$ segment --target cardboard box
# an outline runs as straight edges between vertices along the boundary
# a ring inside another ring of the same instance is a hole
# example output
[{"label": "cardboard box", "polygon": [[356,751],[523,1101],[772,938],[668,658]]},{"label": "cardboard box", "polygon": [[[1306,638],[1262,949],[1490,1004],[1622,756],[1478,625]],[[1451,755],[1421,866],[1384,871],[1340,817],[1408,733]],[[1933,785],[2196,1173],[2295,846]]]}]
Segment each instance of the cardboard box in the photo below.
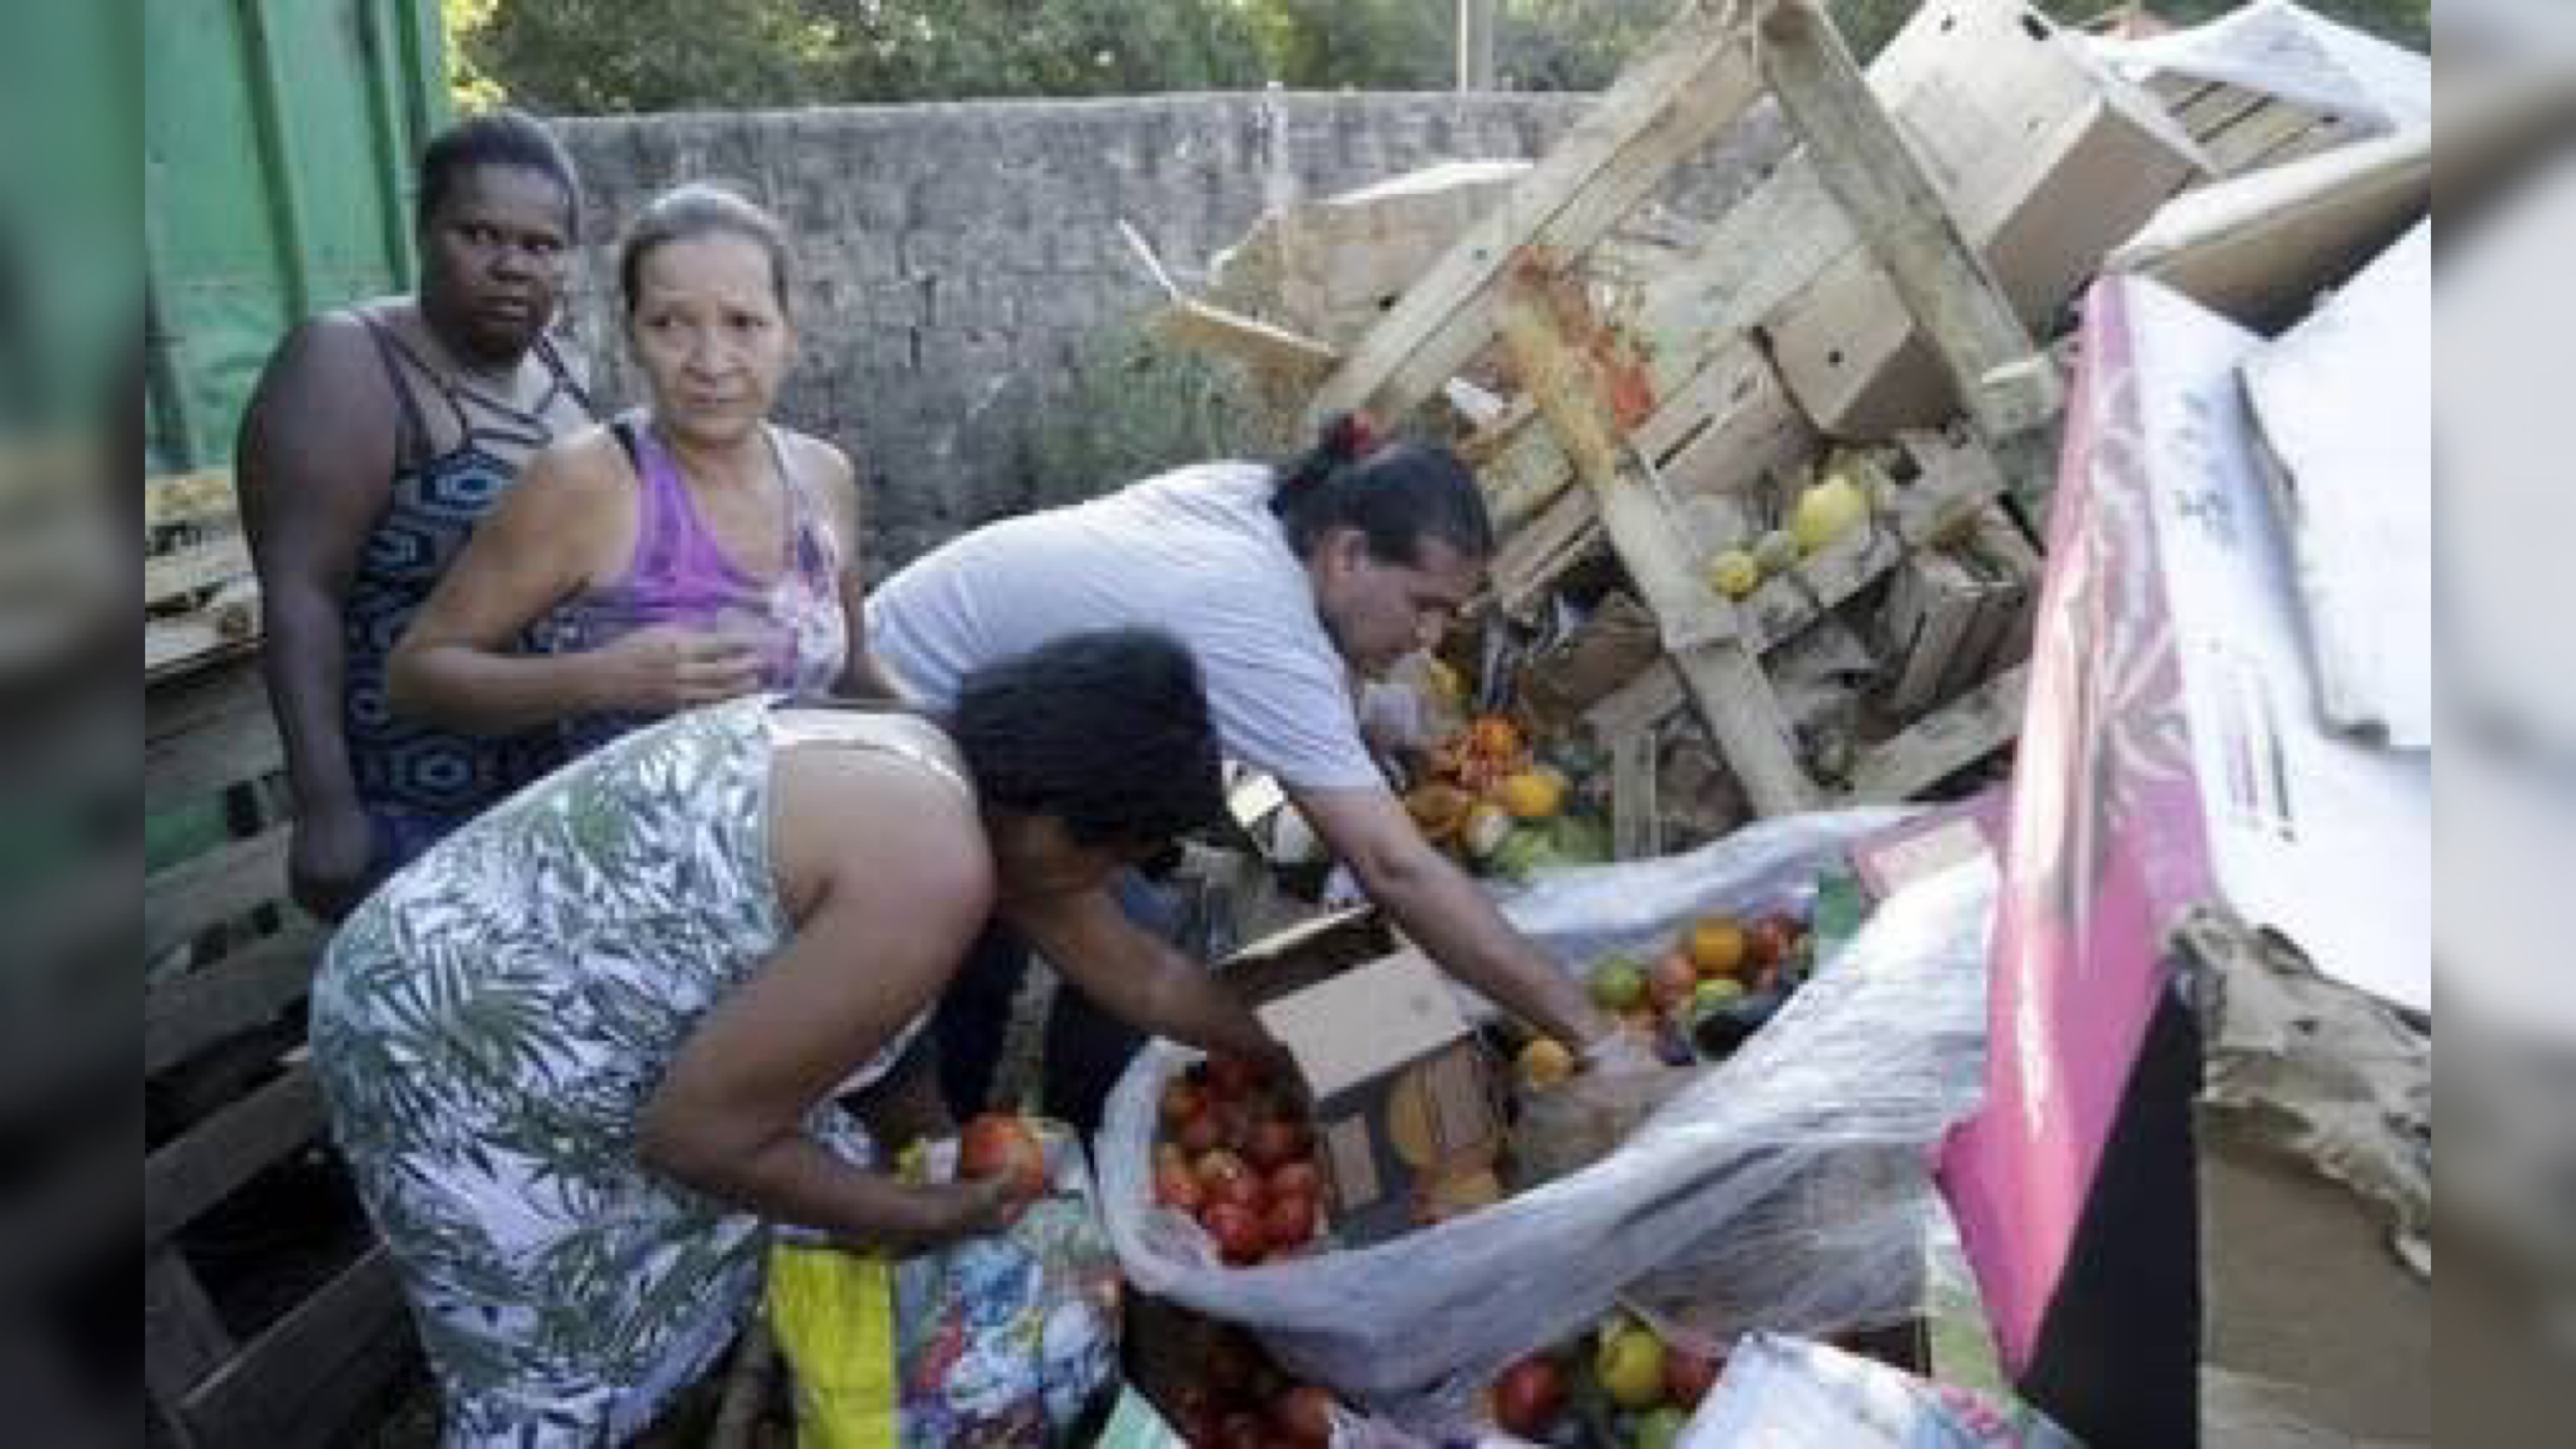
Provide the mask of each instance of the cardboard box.
[{"label": "cardboard box", "polygon": [[[2037,340],[2110,252],[2207,167],[2200,151],[2144,91],[2112,75],[2039,11],[2008,0],[1946,0],[1924,6],[1867,69],[1871,85],[1972,246],[1981,252],[2005,295]],[[1845,254],[1766,319],[1775,360],[1792,395],[1821,430],[1839,437],[1882,438],[1903,427],[1936,426],[1957,410],[1947,379],[1892,286],[1863,248]]]},{"label": "cardboard box", "polygon": [[1315,1129],[1333,1199],[1332,1230],[1348,1246],[1366,1245],[1419,1227],[1427,1211],[1450,1202],[1493,1165],[1503,1139],[1492,1064],[1447,979],[1424,955],[1406,950],[1351,968],[1260,1002],[1255,1011],[1265,1027],[1292,1051],[1315,1102]]},{"label": "cardboard box", "polygon": [[[2408,1295],[2339,1257],[2336,1271],[2240,1234],[2270,1212],[2319,1221],[2301,1196],[2339,1190],[2312,1171],[2267,1186],[2194,1126],[2202,1095],[2201,1031],[2175,989],[2174,932],[2212,909],[2289,941],[2324,974],[2410,1012],[2430,1003],[2430,776],[2422,758],[2372,750],[2323,730],[2315,715],[2286,547],[2258,476],[2237,367],[2260,340],[2155,283],[2115,277],[2086,300],[2085,371],[2070,409],[1996,919],[1987,1105],[1946,1144],[1941,1172],[2009,1372],[2032,1401],[2092,1446],[2199,1443],[2210,1369],[2253,1312],[2309,1334],[2405,1341]],[[2364,1441],[2419,1442],[2410,1380],[2428,1372],[2422,1356],[2271,1358],[2276,1374]],[[2377,1271],[2406,1271],[2387,1253]]]}]

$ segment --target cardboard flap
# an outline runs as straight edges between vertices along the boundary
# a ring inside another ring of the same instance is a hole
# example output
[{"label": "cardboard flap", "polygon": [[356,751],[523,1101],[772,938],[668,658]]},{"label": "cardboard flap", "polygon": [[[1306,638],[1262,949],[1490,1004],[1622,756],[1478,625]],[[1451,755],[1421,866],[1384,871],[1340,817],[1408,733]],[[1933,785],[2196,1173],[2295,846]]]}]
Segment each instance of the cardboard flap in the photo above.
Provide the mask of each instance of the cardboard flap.
[{"label": "cardboard flap", "polygon": [[1259,1007],[1256,1014],[1266,1028],[1291,1050],[1318,1102],[1433,1053],[1466,1035],[1470,1029],[1443,974],[1418,952],[1406,951],[1355,968]]}]

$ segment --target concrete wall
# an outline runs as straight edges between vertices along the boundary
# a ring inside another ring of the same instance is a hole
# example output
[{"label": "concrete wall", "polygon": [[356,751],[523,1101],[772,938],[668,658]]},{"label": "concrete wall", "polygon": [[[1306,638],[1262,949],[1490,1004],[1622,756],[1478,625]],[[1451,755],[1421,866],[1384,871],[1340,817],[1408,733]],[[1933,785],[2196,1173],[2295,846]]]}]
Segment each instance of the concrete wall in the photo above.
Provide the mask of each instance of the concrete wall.
[{"label": "concrete wall", "polygon": [[[654,192],[685,179],[733,181],[782,217],[795,238],[803,354],[782,400],[781,421],[834,439],[854,455],[866,484],[872,567],[898,563],[957,530],[1028,506],[1027,431],[1086,335],[1150,305],[1155,295],[1114,228],[1127,219],[1186,283],[1270,205],[1345,190],[1441,160],[1537,156],[1589,103],[1575,96],[1252,93],[1055,102],[1002,102],[568,120],[561,125],[587,189],[586,255],[575,284],[570,325],[607,399],[641,399],[615,330],[615,231]],[[1707,214],[1745,188],[1776,147],[1776,127],[1755,125],[1686,172],[1668,199],[1680,210]]]}]

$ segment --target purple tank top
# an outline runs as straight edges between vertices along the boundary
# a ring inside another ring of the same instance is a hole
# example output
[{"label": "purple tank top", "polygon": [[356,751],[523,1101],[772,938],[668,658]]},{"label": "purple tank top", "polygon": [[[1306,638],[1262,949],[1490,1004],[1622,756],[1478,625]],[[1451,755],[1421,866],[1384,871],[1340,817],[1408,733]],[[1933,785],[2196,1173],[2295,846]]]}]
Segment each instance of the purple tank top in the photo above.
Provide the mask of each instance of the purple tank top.
[{"label": "purple tank top", "polygon": [[[634,414],[612,424],[639,475],[637,543],[625,573],[613,583],[586,589],[557,608],[551,620],[550,646],[561,653],[597,649],[628,633],[662,623],[717,630],[753,643],[761,658],[761,689],[806,694],[826,693],[842,672],[848,647],[847,624],[839,594],[840,548],[808,492],[797,483],[772,432],[765,432],[788,511],[786,558],[750,569],[730,558],[697,513],[679,464]],[[585,753],[654,718],[639,712],[578,715],[563,724],[565,742],[574,754]]]}]

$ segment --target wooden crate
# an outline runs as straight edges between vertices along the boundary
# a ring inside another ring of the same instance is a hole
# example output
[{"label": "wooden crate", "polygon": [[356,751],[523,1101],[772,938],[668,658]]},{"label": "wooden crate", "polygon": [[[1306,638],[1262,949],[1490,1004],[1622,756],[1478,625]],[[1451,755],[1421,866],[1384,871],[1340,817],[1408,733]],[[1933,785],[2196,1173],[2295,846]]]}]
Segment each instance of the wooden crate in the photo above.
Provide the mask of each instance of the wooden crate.
[{"label": "wooden crate", "polygon": [[[216,810],[226,827],[220,844],[147,874],[143,906],[145,1141],[142,1241],[146,1378],[153,1438],[181,1446],[284,1446],[338,1443],[417,1358],[391,1265],[328,1154],[320,1095],[302,1044],[301,1005],[327,931],[283,899],[286,834],[281,750],[259,674],[255,641],[236,635],[165,652],[146,673],[144,790],[147,816]],[[156,582],[147,575],[147,603],[187,603],[222,591],[219,561],[240,560],[237,532],[215,527],[171,553]],[[170,493],[229,501],[229,489],[196,482]],[[204,513],[153,521],[203,526]]]}]

